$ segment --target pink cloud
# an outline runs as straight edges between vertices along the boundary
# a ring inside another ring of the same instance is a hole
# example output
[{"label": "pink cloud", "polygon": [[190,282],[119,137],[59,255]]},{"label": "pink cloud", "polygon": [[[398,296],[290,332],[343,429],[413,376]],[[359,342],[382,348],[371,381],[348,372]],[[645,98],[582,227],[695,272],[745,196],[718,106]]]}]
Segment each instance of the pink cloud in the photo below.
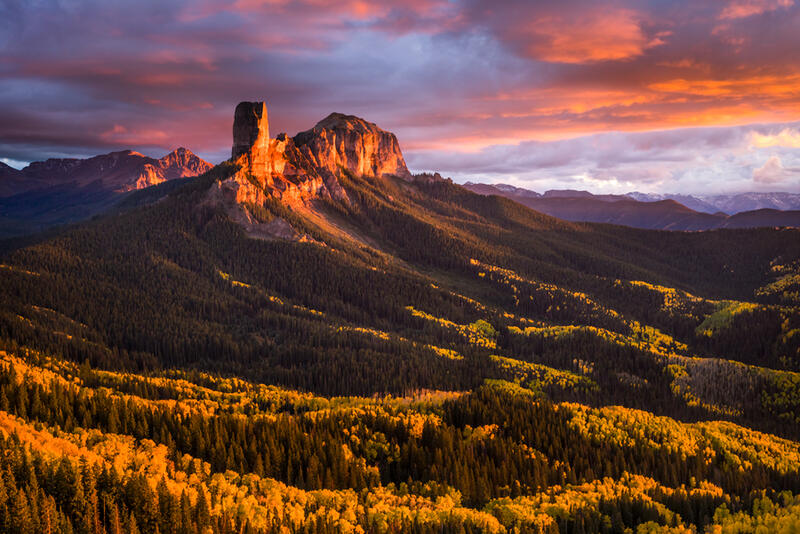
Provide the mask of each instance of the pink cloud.
[{"label": "pink cloud", "polygon": [[164,142],[169,138],[168,134],[161,130],[147,128],[134,131],[130,131],[127,127],[118,124],[114,124],[112,128],[100,134],[101,138],[110,143],[117,143],[130,146],[139,145],[145,145]]},{"label": "pink cloud", "polygon": [[794,0],[731,0],[720,14],[720,19],[735,19],[748,17],[784,8],[790,7],[794,4]]},{"label": "pink cloud", "polygon": [[596,8],[582,13],[571,13],[567,16],[551,15],[530,19],[509,28],[512,39],[517,41],[528,56],[550,62],[577,63],[623,60],[642,55],[647,49],[664,44],[665,32],[658,37],[649,37],[642,28],[642,14],[630,9],[616,9]]},{"label": "pink cloud", "polygon": [[762,167],[757,168],[753,172],[753,181],[764,184],[777,184],[789,180],[792,176],[797,174],[798,169],[789,169],[785,168],[781,160],[778,156],[771,156]]}]

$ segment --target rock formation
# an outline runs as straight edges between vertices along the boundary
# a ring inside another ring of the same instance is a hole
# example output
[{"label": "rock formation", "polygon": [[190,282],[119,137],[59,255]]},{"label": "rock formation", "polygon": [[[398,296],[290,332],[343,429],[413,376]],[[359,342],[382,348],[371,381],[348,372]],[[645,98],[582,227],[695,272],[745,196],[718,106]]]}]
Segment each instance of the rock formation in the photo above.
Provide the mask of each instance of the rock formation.
[{"label": "rock formation", "polygon": [[337,113],[332,113],[310,130],[297,134],[294,138],[294,142],[316,167],[338,175],[341,166],[356,175],[365,176],[381,176],[392,175],[407,179],[411,177],[405,163],[397,140],[394,134],[384,131],[374,124],[354,116]]},{"label": "rock formation", "polygon": [[269,196],[280,199],[288,204],[304,203],[307,199],[327,193],[322,179],[313,167],[295,147],[292,140],[284,134],[280,134],[276,139],[269,139],[267,109],[263,102],[242,102],[237,106],[234,119],[233,132],[234,141],[231,161],[240,167],[235,175],[219,184],[220,190],[211,194],[221,194],[223,197],[241,204],[262,204]]},{"label": "rock formation", "polygon": [[239,166],[239,171],[231,178],[219,184],[219,191],[213,192],[242,204],[252,203],[261,204],[270,196],[279,199],[286,204],[296,206],[307,204],[317,198],[332,198],[347,201],[347,195],[338,180],[343,169],[360,176],[382,177],[391,175],[410,180],[411,176],[406,166],[395,136],[360,118],[336,113],[329,115],[310,130],[298,134],[293,139],[281,133],[274,139],[269,139],[268,111],[264,102],[241,102],[234,112],[232,162]]},{"label": "rock formation", "polygon": [[236,161],[245,154],[249,159],[249,166],[253,167],[255,173],[262,174],[266,171],[262,168],[269,160],[269,143],[270,145],[268,114],[266,104],[262,102],[241,102],[236,107],[234,116],[233,135],[232,160]]}]

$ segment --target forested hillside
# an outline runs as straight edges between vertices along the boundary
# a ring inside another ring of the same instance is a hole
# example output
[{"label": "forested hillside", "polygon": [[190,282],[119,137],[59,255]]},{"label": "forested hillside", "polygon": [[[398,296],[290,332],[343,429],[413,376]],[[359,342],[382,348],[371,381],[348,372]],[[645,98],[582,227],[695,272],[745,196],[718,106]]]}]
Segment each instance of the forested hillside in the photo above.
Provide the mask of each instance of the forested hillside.
[{"label": "forested hillside", "polygon": [[[447,181],[362,177],[343,171],[339,181],[344,192],[299,208],[274,200],[231,208],[209,201],[211,191],[238,169],[225,163],[158,201],[97,219],[41,243],[6,254],[0,263],[1,426],[0,530],[15,532],[463,532],[729,532],[798,527],[800,502],[800,231],[787,229],[722,230],[695,233],[646,231],[607,225],[568,223],[546,216],[504,198],[480,196]],[[288,239],[261,231],[291,227]]]}]

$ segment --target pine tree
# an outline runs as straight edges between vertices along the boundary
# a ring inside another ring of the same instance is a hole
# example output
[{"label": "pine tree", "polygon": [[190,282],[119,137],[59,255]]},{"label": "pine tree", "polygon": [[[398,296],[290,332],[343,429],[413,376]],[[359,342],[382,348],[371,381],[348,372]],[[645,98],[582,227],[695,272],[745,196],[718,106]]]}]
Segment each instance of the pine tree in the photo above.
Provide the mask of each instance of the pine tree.
[{"label": "pine tree", "polygon": [[115,502],[111,502],[108,506],[110,511],[109,516],[109,523],[110,527],[109,534],[123,534],[123,522],[122,518],[120,514],[119,508]]},{"label": "pine tree", "polygon": [[142,534],[138,527],[137,522],[132,511],[129,515],[127,523],[127,534]]},{"label": "pine tree", "polygon": [[203,531],[210,523],[210,512],[204,488],[200,487],[198,490],[198,495],[195,510],[195,520],[199,531]]},{"label": "pine tree", "polygon": [[33,534],[31,514],[28,499],[24,491],[20,489],[16,493],[10,509],[10,531],[16,534]]},{"label": "pine tree", "polygon": [[180,502],[180,515],[179,519],[180,529],[180,534],[191,534],[191,527],[194,522],[192,516],[192,509],[188,494],[187,494],[185,490],[181,493]]}]

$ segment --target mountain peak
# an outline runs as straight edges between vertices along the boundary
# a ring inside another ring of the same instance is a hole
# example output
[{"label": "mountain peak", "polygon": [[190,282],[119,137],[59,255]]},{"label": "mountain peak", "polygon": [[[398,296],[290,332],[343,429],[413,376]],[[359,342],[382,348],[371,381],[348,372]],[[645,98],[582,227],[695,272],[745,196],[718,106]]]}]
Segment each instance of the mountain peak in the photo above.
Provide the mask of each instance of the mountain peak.
[{"label": "mountain peak", "polygon": [[341,167],[356,175],[380,177],[385,176],[397,176],[407,180],[413,179],[404,160],[399,144],[395,135],[382,129],[375,124],[356,116],[339,113],[332,113],[314,125],[312,129],[299,133],[293,138],[294,142],[317,167],[335,175],[339,174]]},{"label": "mountain peak", "polygon": [[169,153],[165,156],[163,157],[167,157],[171,155],[188,156],[195,156],[195,155],[192,151],[187,148],[183,147],[178,147]]},{"label": "mountain peak", "polygon": [[[211,170],[213,166],[196,155],[188,149],[183,147],[179,147],[159,159],[153,167],[155,167],[156,184],[161,181],[200,175]],[[146,186],[144,181],[140,186]]]},{"label": "mountain peak", "polygon": [[335,112],[330,114],[315,125],[314,129],[323,129],[334,130],[339,129],[352,130],[362,132],[382,132],[384,131],[375,124],[356,116]]},{"label": "mountain peak", "polygon": [[159,159],[159,161],[165,161],[176,160],[185,161],[193,159],[202,159],[190,150],[184,147],[179,147],[166,154]]}]

